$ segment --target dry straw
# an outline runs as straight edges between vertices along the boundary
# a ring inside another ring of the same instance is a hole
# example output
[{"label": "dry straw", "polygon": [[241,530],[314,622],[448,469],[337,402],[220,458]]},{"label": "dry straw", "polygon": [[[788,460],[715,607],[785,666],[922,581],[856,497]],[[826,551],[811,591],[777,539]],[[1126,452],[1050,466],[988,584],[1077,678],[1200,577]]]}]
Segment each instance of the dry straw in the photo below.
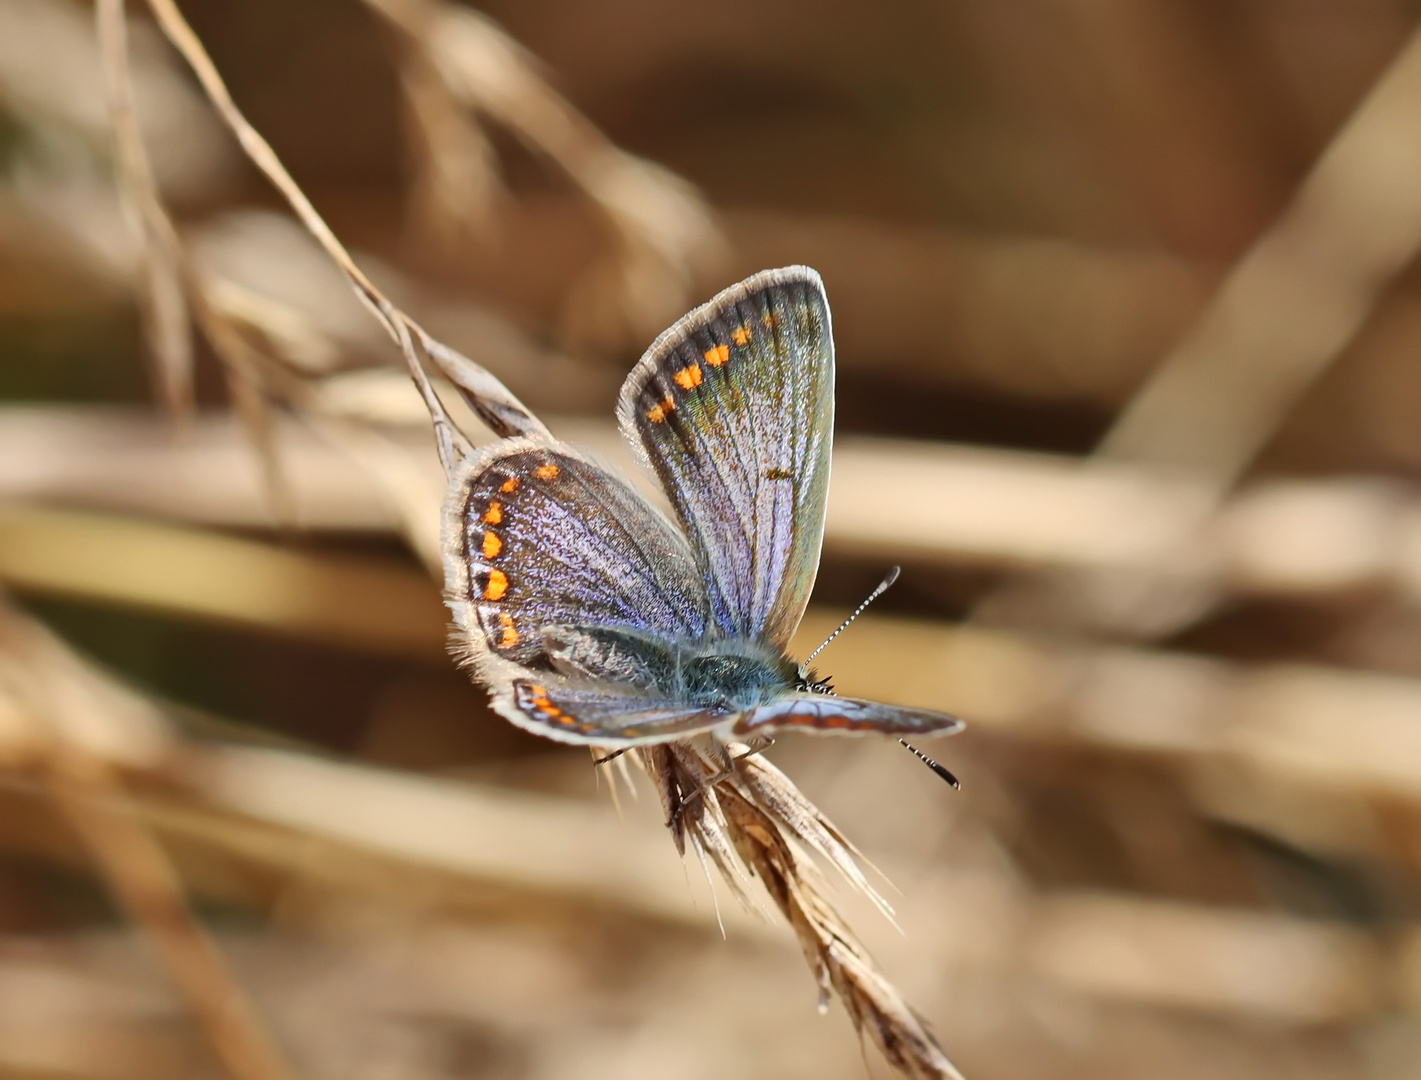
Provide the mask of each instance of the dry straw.
[{"label": "dry straw", "polygon": [[[408,107],[422,131],[429,189],[447,204],[450,177],[438,173],[444,131],[459,131],[450,176],[485,171],[484,196],[495,197],[487,146],[461,110],[474,109],[504,124],[561,166],[603,211],[618,240],[607,274],[622,303],[626,331],[644,332],[652,319],[666,321],[667,304],[685,306],[692,276],[720,248],[710,213],[679,179],[619,151],[547,87],[522,51],[491,23],[462,9],[423,0],[370,0],[405,36]],[[688,845],[704,867],[715,866],[738,897],[748,903],[747,875],[757,877],[793,928],[821,991],[821,1004],[836,993],[859,1033],[866,1033],[894,1067],[913,1077],[960,1077],[925,1025],[877,968],[838,915],[807,852],[817,853],[887,913],[857,862],[852,846],[782,773],[757,756],[741,756],[729,777],[689,742],[637,750],[635,757],[659,793],[673,840],[683,855]],[[229,293],[197,271],[157,192],[133,116],[121,0],[100,0],[98,7],[124,191],[144,245],[144,298],[166,400],[180,406],[191,381],[191,350],[185,339],[188,309],[224,363],[235,398],[265,456],[270,490],[280,499],[281,476],[269,437],[269,403],[278,401],[354,448],[376,435],[314,416],[312,388],[292,358],[275,357],[252,342],[250,310],[239,319],[221,299]],[[284,168],[267,142],[241,115],[204,48],[171,0],[151,0],[148,5],[253,163],[268,177],[398,345],[427,408],[445,473],[450,475],[473,442],[449,414],[426,370],[427,363],[453,385],[476,416],[498,437],[547,432],[544,424],[486,369],[435,339],[369,280]],[[405,499],[405,531],[412,539],[428,535],[423,503]],[[228,1061],[241,1076],[279,1076],[279,1070],[240,1068]],[[487,213],[487,205],[469,209],[471,224]],[[215,1043],[224,1033],[208,1025]]]}]

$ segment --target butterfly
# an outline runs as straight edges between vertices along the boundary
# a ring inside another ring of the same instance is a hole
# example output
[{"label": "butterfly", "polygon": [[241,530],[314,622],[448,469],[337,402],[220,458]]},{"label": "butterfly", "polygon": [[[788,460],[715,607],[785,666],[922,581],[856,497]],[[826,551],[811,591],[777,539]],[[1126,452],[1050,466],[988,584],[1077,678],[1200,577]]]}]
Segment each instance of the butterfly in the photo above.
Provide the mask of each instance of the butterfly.
[{"label": "butterfly", "polygon": [[674,522],[617,476],[551,435],[523,436],[494,442],[465,457],[452,479],[443,522],[447,601],[457,625],[457,648],[491,693],[493,709],[520,727],[557,741],[620,749],[709,734],[722,745],[794,728],[823,732],[877,732],[900,736],[951,733],[963,725],[950,715],[843,697],[785,651],[804,613],[817,572],[825,523],[834,409],[834,355],[829,308],[820,275],[808,267],[794,266],[755,274],[685,316],[653,342],[623,384],[617,411],[623,434],[654,473],[675,514]]}]

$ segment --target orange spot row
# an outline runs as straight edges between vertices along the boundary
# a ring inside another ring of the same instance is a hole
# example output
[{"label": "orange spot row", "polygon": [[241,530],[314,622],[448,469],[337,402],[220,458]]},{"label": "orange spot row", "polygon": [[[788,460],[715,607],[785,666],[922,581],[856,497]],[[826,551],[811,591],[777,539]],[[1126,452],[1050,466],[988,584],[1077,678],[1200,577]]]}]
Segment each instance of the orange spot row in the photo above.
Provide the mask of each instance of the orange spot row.
[{"label": "orange spot row", "polygon": [[487,524],[501,524],[503,519],[502,504],[496,501],[492,501],[489,505],[482,518],[482,521]]},{"label": "orange spot row", "polygon": [[685,390],[689,391],[699,386],[703,380],[702,370],[698,364],[692,364],[687,367],[674,373],[673,380]]},{"label": "orange spot row", "polygon": [[[508,587],[508,578],[501,570],[493,569],[488,572],[488,579],[484,593],[484,599],[499,601],[506,594]],[[511,624],[505,623],[506,627]]]},{"label": "orange spot row", "polygon": [[747,325],[742,325],[734,330],[731,335],[732,339],[736,345],[743,346],[747,344],[752,336],[751,328]]},{"label": "orange spot row", "polygon": [[520,478],[511,475],[500,487],[500,491],[507,494],[516,491],[520,483]]},{"label": "orange spot row", "polygon": [[500,613],[499,617],[502,630],[499,646],[506,649],[516,646],[519,642],[520,636],[511,617],[505,613]]},{"label": "orange spot row", "polygon": [[557,478],[559,474],[559,467],[555,464],[549,464],[538,466],[534,471],[534,475],[539,479],[545,481],[550,481]]},{"label": "orange spot row", "polygon": [[713,367],[718,367],[725,363],[729,358],[730,349],[728,345],[720,344],[704,352],[703,357],[708,364]]},{"label": "orange spot row", "polygon": [[531,705],[542,713],[544,717],[565,726],[575,724],[576,720],[551,702],[547,695],[546,687],[536,685],[529,687],[533,695]]},{"label": "orange spot row", "polygon": [[676,406],[674,399],[668,394],[663,402],[653,407],[645,413],[647,419],[655,423],[659,423],[664,421],[668,413],[675,410]]},{"label": "orange spot row", "polygon": [[485,530],[482,541],[482,552],[485,558],[492,559],[498,557],[503,546],[503,540],[491,530]]}]

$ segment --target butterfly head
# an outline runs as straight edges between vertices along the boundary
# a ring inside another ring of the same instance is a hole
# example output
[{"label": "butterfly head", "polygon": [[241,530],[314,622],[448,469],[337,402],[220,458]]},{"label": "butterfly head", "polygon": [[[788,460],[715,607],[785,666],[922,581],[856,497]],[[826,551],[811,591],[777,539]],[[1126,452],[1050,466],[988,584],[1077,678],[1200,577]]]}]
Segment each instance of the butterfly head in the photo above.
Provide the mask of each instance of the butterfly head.
[{"label": "butterfly head", "polygon": [[834,695],[835,691],[832,685],[831,677],[827,676],[821,677],[818,672],[809,666],[807,662],[797,667],[795,689],[801,692]]}]

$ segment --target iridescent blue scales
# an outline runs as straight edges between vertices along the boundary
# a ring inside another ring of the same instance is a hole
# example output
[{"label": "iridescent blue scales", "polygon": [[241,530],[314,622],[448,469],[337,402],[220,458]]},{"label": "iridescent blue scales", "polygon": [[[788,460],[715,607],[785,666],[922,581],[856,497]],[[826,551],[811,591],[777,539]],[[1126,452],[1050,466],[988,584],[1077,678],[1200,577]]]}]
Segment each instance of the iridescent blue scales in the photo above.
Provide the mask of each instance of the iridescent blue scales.
[{"label": "iridescent blue scales", "polygon": [[832,439],[834,363],[829,311],[819,276],[806,267],[761,272],[727,290],[662,334],[627,377],[618,410],[623,432],[652,467],[677,516],[674,523],[618,478],[551,437],[507,439],[484,447],[462,462],[445,508],[446,597],[459,629],[459,649],[491,690],[494,708],[519,726],[561,741],[616,747],[671,740],[708,732],[726,741],[785,728],[918,735],[956,731],[961,723],[948,715],[835,697],[784,653],[806,607],[820,560]]}]

